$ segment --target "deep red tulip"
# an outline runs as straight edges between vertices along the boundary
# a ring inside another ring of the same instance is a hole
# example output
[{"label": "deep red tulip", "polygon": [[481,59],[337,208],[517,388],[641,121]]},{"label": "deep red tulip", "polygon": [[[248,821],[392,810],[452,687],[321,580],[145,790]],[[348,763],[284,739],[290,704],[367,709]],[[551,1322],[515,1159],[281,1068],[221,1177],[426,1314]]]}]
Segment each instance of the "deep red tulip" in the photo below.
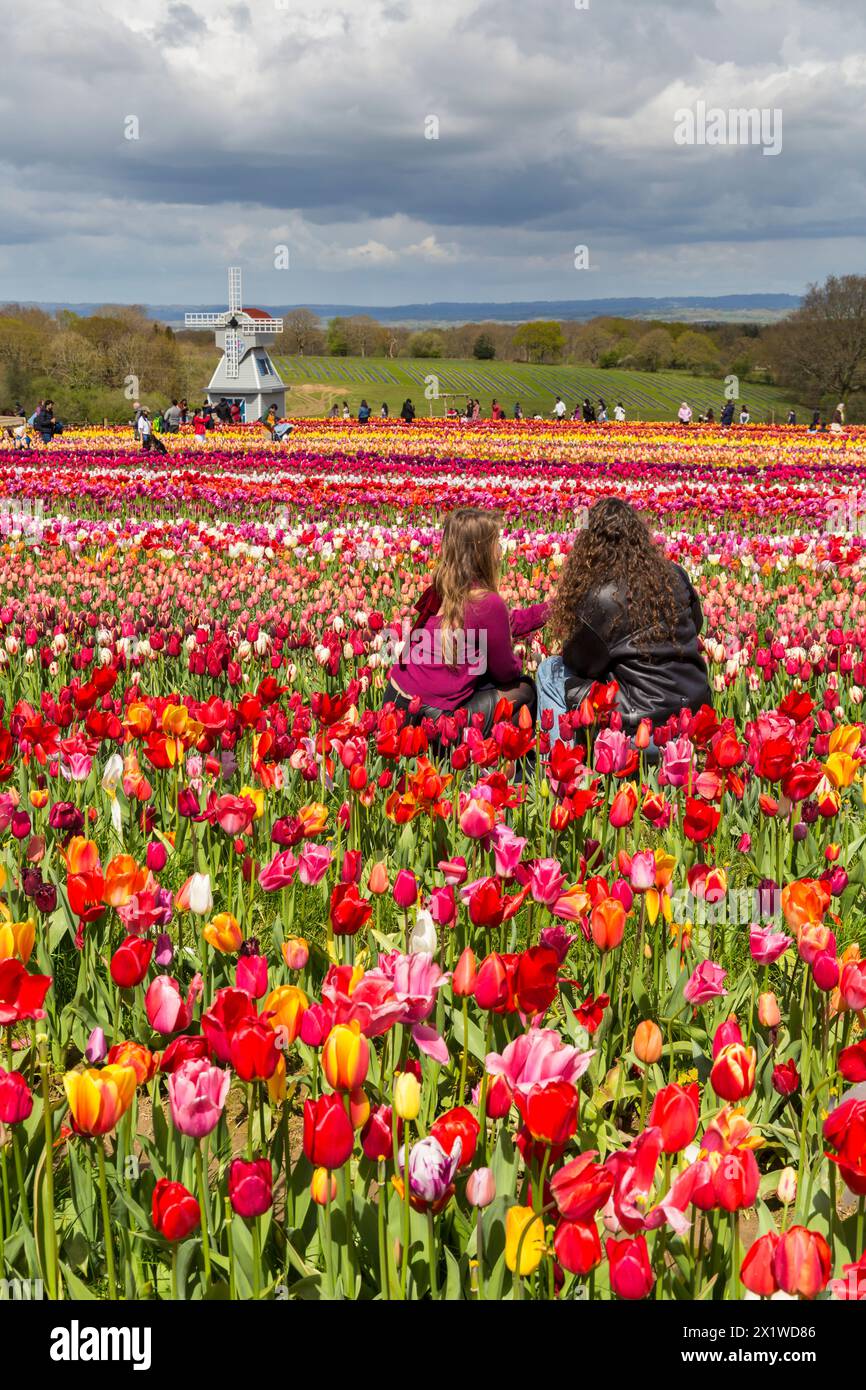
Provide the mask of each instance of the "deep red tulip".
[{"label": "deep red tulip", "polygon": [[235,1213],[250,1220],[263,1214],[273,1205],[273,1180],[271,1160],[265,1157],[248,1161],[239,1157],[232,1160],[228,1175],[228,1189],[231,1205]]}]

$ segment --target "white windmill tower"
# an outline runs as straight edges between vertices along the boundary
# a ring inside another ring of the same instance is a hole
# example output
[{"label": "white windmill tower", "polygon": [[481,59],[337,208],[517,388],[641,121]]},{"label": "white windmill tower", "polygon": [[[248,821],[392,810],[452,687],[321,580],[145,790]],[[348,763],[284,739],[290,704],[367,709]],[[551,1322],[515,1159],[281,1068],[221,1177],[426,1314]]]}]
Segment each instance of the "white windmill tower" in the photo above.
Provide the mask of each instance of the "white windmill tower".
[{"label": "white windmill tower", "polygon": [[279,417],[285,414],[286,386],[271,362],[267,349],[283,330],[283,319],[272,317],[259,308],[242,308],[241,268],[232,266],[228,272],[228,310],[215,313],[185,313],[185,326],[191,328],[211,327],[216,329],[215,340],[224,353],[207,389],[208,402],[216,404],[225,397],[229,402],[236,401],[242,406],[244,419],[248,422],[262,418],[273,404]]}]

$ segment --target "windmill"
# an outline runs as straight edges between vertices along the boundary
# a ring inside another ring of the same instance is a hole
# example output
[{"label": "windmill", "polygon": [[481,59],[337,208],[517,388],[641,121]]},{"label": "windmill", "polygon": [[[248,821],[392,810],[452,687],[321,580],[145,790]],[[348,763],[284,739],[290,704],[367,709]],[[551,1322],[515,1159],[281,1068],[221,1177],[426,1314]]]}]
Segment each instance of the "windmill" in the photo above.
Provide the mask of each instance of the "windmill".
[{"label": "windmill", "polygon": [[216,404],[222,399],[238,402],[242,406],[244,420],[261,419],[273,404],[280,416],[285,414],[285,397],[287,388],[271,362],[267,349],[283,330],[283,319],[275,318],[258,308],[243,308],[241,271],[240,267],[230,267],[228,273],[228,307],[226,311],[211,313],[189,312],[185,314],[185,326],[193,329],[214,328],[217,346],[222,348],[223,356],[209,384],[207,395],[210,404]]}]

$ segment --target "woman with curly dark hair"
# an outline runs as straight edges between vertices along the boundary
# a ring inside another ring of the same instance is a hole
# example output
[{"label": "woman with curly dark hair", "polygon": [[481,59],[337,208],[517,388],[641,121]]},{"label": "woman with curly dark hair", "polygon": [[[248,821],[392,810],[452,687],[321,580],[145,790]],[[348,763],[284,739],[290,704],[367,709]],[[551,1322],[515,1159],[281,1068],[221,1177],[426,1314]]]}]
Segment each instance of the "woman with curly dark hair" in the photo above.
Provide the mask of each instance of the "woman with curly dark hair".
[{"label": "woman with curly dark hair", "polygon": [[549,618],[549,629],[562,645],[562,654],[544,660],[537,673],[539,717],[550,708],[555,718],[579,706],[593,682],[618,682],[617,705],[625,732],[633,735],[642,717],[658,726],[685,707],[695,710],[713,702],[699,640],[703,617],[698,597],[685,571],[667,559],[638,512],[620,499],[606,498],[592,505],[586,528],[578,537],[563,569]]}]

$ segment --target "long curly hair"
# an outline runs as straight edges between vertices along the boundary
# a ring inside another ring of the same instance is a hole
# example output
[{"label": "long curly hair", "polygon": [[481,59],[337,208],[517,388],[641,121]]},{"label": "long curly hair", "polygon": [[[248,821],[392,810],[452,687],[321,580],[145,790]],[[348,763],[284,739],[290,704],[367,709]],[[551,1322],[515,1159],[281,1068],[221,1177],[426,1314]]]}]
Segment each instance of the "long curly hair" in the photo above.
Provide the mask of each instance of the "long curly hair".
[{"label": "long curly hair", "polygon": [[444,659],[450,665],[454,659],[453,634],[463,628],[466,602],[473,591],[496,592],[498,587],[500,559],[499,552],[499,538],[502,521],[500,513],[483,508],[463,507],[454,510],[447,515],[444,522],[440,554],[433,581],[439,601],[439,610]]},{"label": "long curly hair", "polygon": [[574,632],[581,606],[592,592],[613,583],[623,618],[628,613],[641,615],[637,638],[639,649],[646,654],[654,642],[675,639],[680,607],[674,584],[673,567],[653,538],[642,516],[627,503],[615,498],[604,498],[590,508],[586,528],[578,536],[563,568],[551,610],[549,629],[560,642],[565,642]]}]

